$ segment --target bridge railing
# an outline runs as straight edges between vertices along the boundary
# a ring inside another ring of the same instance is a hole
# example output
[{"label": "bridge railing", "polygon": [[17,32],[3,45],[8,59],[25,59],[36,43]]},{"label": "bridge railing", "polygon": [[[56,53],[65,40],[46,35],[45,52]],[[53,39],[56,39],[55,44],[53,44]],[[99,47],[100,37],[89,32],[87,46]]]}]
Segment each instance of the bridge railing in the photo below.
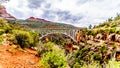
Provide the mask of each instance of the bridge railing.
[{"label": "bridge railing", "polygon": [[53,28],[55,29],[51,28],[43,28],[39,29],[39,31],[40,35],[41,33],[41,38],[48,35],[49,34],[64,34],[70,37],[74,40],[76,40],[76,36],[77,36],[78,29],[68,28]]}]

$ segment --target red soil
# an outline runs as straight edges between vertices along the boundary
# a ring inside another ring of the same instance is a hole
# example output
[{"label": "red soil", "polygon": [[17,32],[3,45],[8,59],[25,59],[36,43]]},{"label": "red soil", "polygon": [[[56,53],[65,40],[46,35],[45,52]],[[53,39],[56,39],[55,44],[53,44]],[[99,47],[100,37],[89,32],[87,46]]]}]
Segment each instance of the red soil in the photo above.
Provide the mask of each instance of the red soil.
[{"label": "red soil", "polygon": [[36,54],[34,50],[28,49],[26,50],[25,48],[25,51],[20,50],[20,48],[16,48],[12,46],[6,45],[8,46],[4,45],[0,45],[0,68],[40,68],[38,67],[39,57],[35,56],[35,54]]}]

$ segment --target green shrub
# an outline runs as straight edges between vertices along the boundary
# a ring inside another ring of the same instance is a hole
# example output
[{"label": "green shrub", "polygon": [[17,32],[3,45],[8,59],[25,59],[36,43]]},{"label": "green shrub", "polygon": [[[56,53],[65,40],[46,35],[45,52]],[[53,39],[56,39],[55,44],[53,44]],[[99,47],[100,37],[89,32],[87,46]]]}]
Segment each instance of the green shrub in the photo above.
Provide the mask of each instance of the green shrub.
[{"label": "green shrub", "polygon": [[6,33],[11,33],[12,32],[12,28],[8,26],[4,27],[5,34]]},{"label": "green shrub", "polygon": [[77,61],[73,66],[73,68],[81,68],[81,66]]},{"label": "green shrub", "polygon": [[97,29],[97,34],[101,33],[105,33],[105,30],[101,29],[99,29],[98,31]]},{"label": "green shrub", "polygon": [[120,62],[119,61],[111,60],[106,64],[106,68],[120,68]]},{"label": "green shrub", "polygon": [[0,42],[4,41],[3,40],[3,37],[1,35],[0,37]]},{"label": "green shrub", "polygon": [[19,44],[22,48],[29,47],[37,46],[37,45],[39,41],[39,36],[38,38],[37,34],[34,34],[30,32],[19,30],[14,30],[13,33],[14,33],[13,38],[14,36],[13,41],[15,44]]},{"label": "green shrub", "polygon": [[93,30],[88,30],[87,33],[87,35],[93,35],[94,37],[95,33]]},{"label": "green shrub", "polygon": [[29,34],[24,32],[25,33],[19,33],[15,35],[15,39],[16,39],[18,44],[23,48],[26,47],[30,47],[30,43],[31,44],[33,40],[31,40],[31,38]]},{"label": "green shrub", "polygon": [[86,64],[85,64],[79,68],[102,68],[100,64],[98,63],[100,62],[92,62],[94,63]]},{"label": "green shrub", "polygon": [[113,50],[116,50],[117,49],[117,45],[115,43],[112,47]]},{"label": "green shrub", "polygon": [[115,24],[112,24],[111,28],[116,27],[118,25],[114,23]]},{"label": "green shrub", "polygon": [[44,45],[45,47],[48,51],[53,50],[54,50],[54,46],[55,44],[51,42],[46,43]]},{"label": "green shrub", "polygon": [[120,14],[116,14],[118,15],[113,19],[115,20],[119,20],[120,18]]},{"label": "green shrub", "polygon": [[51,42],[47,42],[49,43],[45,43],[45,44],[41,46],[40,51],[39,50],[40,55],[42,58],[39,63],[40,68],[41,67],[48,68],[66,68],[67,64],[67,60],[64,54],[64,51],[59,48],[56,48],[55,44]]},{"label": "green shrub", "polygon": [[45,53],[49,51],[54,51],[55,50],[55,46],[54,48],[55,44],[51,42],[46,42],[48,43],[44,43],[42,46],[42,43],[39,47],[38,45],[39,52],[38,50],[38,55],[40,56]]},{"label": "green shrub", "polygon": [[104,27],[105,25],[109,25],[109,22],[105,22],[100,24],[96,27]]},{"label": "green shrub", "polygon": [[115,28],[110,28],[109,31],[109,33],[115,33],[116,32],[116,28],[114,27]]},{"label": "green shrub", "polygon": [[33,41],[30,46],[33,47],[37,46],[39,43],[39,37],[38,33],[34,32],[30,32],[31,38],[32,36]]},{"label": "green shrub", "polygon": [[94,60],[98,60],[98,61],[102,60],[102,56],[96,53],[92,56],[94,56]]},{"label": "green shrub", "polygon": [[107,45],[103,45],[101,48],[101,53],[105,53],[109,50],[108,49]]},{"label": "green shrub", "polygon": [[0,35],[2,35],[5,31],[2,29],[0,31]]},{"label": "green shrub", "polygon": [[67,61],[64,55],[64,54],[59,51],[48,51],[50,52],[45,52],[47,53],[43,54],[42,58],[39,63],[40,68],[41,67],[48,68],[66,68],[67,66]]}]

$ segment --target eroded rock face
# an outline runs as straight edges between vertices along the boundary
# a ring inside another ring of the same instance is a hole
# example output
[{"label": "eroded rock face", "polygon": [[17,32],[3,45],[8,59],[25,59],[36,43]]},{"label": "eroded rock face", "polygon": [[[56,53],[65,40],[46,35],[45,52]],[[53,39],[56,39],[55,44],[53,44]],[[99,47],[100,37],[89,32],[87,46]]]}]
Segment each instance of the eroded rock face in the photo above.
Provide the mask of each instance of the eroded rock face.
[{"label": "eroded rock face", "polygon": [[118,37],[117,42],[120,42],[120,37]]},{"label": "eroded rock face", "polygon": [[[120,35],[115,33],[111,33],[113,34],[97,34],[95,38],[96,39],[103,40],[107,40],[115,42],[120,42]],[[88,38],[89,38],[89,37],[88,36]]]},{"label": "eroded rock face", "polygon": [[32,17],[30,17],[27,19],[25,20],[34,21],[45,22],[51,22],[44,19]]},{"label": "eroded rock face", "polygon": [[87,38],[89,40],[94,40],[94,37],[92,35],[88,35]]},{"label": "eroded rock face", "polygon": [[109,42],[110,41],[114,41],[115,39],[115,34],[110,34],[108,37]]},{"label": "eroded rock face", "polygon": [[108,35],[110,34],[106,33],[103,33],[102,36],[102,40],[107,40],[108,39]]},{"label": "eroded rock face", "polygon": [[96,39],[103,40],[107,40],[108,36],[108,33],[105,33],[101,34],[97,34],[95,38]]},{"label": "eroded rock face", "polygon": [[120,42],[120,35],[118,34],[117,33],[115,37],[116,41],[116,42]]},{"label": "eroded rock face", "polygon": [[120,35],[118,34],[112,33],[114,34],[110,34],[108,37],[108,39],[109,41],[120,42]]},{"label": "eroded rock face", "polygon": [[0,17],[10,20],[16,20],[16,18],[15,17],[8,13],[7,12],[5,7],[1,5],[0,6]]},{"label": "eroded rock face", "polygon": [[78,43],[81,39],[82,31],[79,31],[77,34],[77,41]]},{"label": "eroded rock face", "polygon": [[95,38],[98,39],[102,39],[103,35],[101,34],[97,34]]}]

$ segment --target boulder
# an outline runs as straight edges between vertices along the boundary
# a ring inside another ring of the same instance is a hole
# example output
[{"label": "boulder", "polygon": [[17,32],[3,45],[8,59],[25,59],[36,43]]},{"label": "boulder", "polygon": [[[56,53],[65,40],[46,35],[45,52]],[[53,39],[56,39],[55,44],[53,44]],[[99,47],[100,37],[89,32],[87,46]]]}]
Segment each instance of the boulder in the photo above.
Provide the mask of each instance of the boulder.
[{"label": "boulder", "polygon": [[116,41],[116,34],[114,32],[112,35],[111,33],[108,37],[108,40],[111,41]]},{"label": "boulder", "polygon": [[103,35],[101,34],[97,34],[95,38],[98,39],[102,39]]},{"label": "boulder", "polygon": [[91,35],[88,35],[87,38],[89,40],[93,40],[95,38]]},{"label": "boulder", "polygon": [[120,35],[118,34],[116,34],[116,41],[119,42],[120,42]]}]

